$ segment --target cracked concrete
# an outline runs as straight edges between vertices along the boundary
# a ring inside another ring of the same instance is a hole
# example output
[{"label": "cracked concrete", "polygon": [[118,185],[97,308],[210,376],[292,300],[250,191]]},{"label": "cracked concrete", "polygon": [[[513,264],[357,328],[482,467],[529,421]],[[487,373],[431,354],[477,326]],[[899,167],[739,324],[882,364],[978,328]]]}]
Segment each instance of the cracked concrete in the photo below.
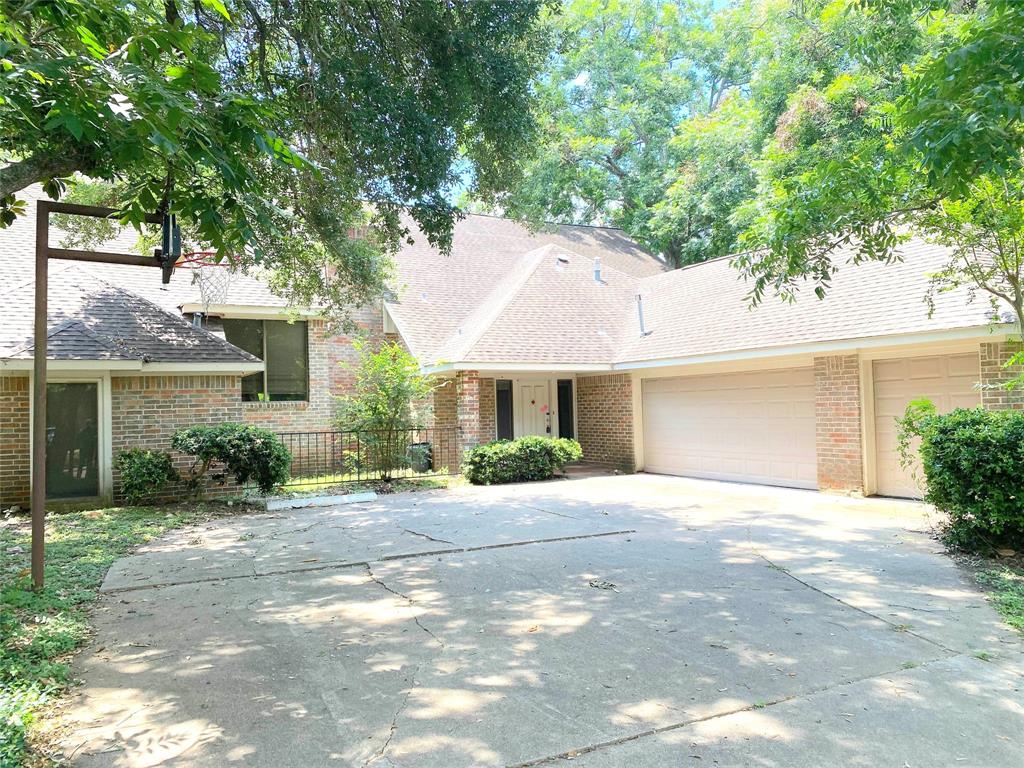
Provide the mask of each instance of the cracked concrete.
[{"label": "cracked concrete", "polygon": [[[924,534],[923,506],[910,503],[844,499],[803,492],[637,475],[392,497],[371,504],[224,520],[166,537],[112,567],[96,617],[97,640],[77,665],[84,684],[68,716],[77,725],[67,747],[81,766],[338,766],[366,768],[457,768],[473,766],[648,768],[679,765],[786,766],[1017,766],[1024,764],[1021,638],[1002,625],[983,597]],[[593,589],[591,582],[612,582],[616,589]]]}]

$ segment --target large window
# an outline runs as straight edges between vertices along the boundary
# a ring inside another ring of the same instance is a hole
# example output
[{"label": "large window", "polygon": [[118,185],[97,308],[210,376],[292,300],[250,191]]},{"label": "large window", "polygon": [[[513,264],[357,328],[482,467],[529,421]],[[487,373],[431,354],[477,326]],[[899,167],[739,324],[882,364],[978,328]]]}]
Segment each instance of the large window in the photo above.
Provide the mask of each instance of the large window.
[{"label": "large window", "polygon": [[247,401],[267,400],[274,401],[308,401],[308,359],[307,326],[305,322],[290,322],[275,320],[224,319],[223,324],[227,341],[260,358],[265,364],[265,371],[245,376],[242,380],[242,400]]}]

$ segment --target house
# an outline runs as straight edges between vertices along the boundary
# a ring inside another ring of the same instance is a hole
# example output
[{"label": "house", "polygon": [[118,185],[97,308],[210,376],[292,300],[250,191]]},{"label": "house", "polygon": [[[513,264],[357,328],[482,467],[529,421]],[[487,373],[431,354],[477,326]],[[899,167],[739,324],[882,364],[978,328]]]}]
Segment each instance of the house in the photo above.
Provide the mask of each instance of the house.
[{"label": "house", "polygon": [[[989,386],[1006,379],[1012,327],[964,292],[938,294],[931,314],[925,301],[929,277],[948,257],[942,248],[916,240],[902,246],[898,263],[842,267],[823,302],[808,294],[791,305],[770,298],[751,310],[747,286],[724,258],[673,271],[615,229],[564,225],[533,233],[513,221],[471,214],[457,224],[451,254],[441,257],[419,234],[397,254],[394,290],[379,304],[355,310],[359,333],[400,339],[430,373],[444,380],[434,397],[433,428],[453,437],[441,460],[454,466],[462,449],[489,440],[533,434],[577,437],[587,459],[631,470],[827,490],[914,497],[918,488],[898,460],[894,420],[910,400],[927,395],[942,408],[982,404],[991,408],[1024,407],[1022,395]],[[180,269],[167,287],[146,267],[53,262],[50,281],[49,495],[55,498],[117,495],[113,456],[131,446],[167,449],[174,430],[191,424],[233,421],[262,425],[283,434],[331,431],[337,396],[351,387],[352,337],[332,332],[314,309],[293,311],[254,276],[232,275],[224,296],[207,304],[189,275]],[[0,503],[25,505],[28,494],[34,216],[0,232]],[[197,311],[208,316],[202,328],[190,321]]]}]

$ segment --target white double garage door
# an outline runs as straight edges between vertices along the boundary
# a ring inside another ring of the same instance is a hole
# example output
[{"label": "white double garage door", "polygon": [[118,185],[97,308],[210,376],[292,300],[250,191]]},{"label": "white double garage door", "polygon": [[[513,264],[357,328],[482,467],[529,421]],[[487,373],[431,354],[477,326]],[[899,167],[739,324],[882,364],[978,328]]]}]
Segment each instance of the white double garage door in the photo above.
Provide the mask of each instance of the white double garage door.
[{"label": "white double garage door", "polygon": [[[644,467],[647,472],[803,488],[817,488],[817,466],[814,370],[810,367],[775,370],[651,379],[642,382]],[[865,385],[865,408],[860,416],[869,422],[867,449],[872,454],[876,491],[887,496],[915,496],[919,494],[910,474],[901,467],[897,449],[895,419],[902,415],[908,402],[923,396],[933,400],[941,410],[976,405],[980,401],[975,385],[979,377],[978,354],[970,354],[874,360],[870,365],[870,382]]]}]

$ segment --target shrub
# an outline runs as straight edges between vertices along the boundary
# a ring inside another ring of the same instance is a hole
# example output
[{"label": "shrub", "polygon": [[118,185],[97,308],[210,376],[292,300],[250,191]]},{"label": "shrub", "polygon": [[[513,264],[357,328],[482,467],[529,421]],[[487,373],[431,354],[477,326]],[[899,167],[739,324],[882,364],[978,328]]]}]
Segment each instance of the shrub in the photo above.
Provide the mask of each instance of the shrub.
[{"label": "shrub", "polygon": [[397,343],[387,341],[376,351],[364,341],[358,340],[352,343],[360,357],[354,371],[355,377],[353,393],[340,398],[338,425],[342,430],[358,432],[361,445],[360,469],[377,473],[382,480],[389,480],[397,470],[407,469],[410,461],[409,450],[414,430],[426,422],[428,415],[426,403],[436,385],[431,378],[423,374],[416,359]]},{"label": "shrub", "polygon": [[905,466],[912,457],[911,440],[920,438],[920,453],[926,488],[925,499],[950,517],[946,540],[954,546],[975,549],[1003,544],[1014,546],[1024,544],[1024,411],[987,411],[981,408],[959,409],[940,415],[929,401],[917,401],[910,404],[900,424],[901,451]]},{"label": "shrub", "polygon": [[241,486],[253,480],[262,493],[268,493],[288,480],[292,455],[284,444],[272,431],[249,425],[227,423],[213,426],[195,426],[177,431],[172,440],[172,448],[195,458],[188,479],[192,487],[197,487],[214,462],[221,462]]},{"label": "shrub", "polygon": [[466,451],[462,467],[463,474],[473,484],[484,485],[549,479],[569,462],[582,458],[582,451],[578,442],[570,439],[531,436],[510,441],[504,440],[478,446]]},{"label": "shrub", "polygon": [[122,452],[118,455],[116,463],[120,476],[121,490],[127,501],[133,504],[153,499],[166,489],[169,484],[178,480],[179,476],[173,465],[171,456],[164,452],[134,448]]}]

